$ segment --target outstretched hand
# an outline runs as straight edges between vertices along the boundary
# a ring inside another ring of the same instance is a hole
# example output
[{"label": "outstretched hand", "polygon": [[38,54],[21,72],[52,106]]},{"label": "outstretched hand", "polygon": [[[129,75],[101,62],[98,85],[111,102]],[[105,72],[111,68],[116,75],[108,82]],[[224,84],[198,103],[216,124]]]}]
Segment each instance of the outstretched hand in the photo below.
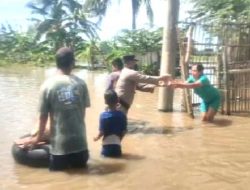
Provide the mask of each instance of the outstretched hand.
[{"label": "outstretched hand", "polygon": [[173,80],[171,79],[167,81],[159,81],[159,86],[165,87],[178,88],[180,85],[180,81],[176,80]]},{"label": "outstretched hand", "polygon": [[158,83],[159,86],[168,86],[169,82],[172,81],[171,75],[169,74],[164,74],[166,75],[162,75],[161,74],[160,79]]},{"label": "outstretched hand", "polygon": [[171,75],[169,74],[165,74],[160,76],[160,80],[165,81],[171,80]]},{"label": "outstretched hand", "polygon": [[174,88],[179,88],[180,86],[180,84],[181,82],[177,80],[175,80],[171,81],[168,85],[169,87]]},{"label": "outstretched hand", "polygon": [[161,87],[165,87],[169,86],[170,81],[166,81],[160,80],[162,81],[159,81],[158,85]]}]

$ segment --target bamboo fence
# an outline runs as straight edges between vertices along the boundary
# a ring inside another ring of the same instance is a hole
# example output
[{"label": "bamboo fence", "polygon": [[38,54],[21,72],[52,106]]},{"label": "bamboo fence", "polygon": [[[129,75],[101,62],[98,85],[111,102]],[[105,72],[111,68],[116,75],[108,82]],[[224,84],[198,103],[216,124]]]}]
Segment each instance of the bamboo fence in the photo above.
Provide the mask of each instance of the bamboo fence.
[{"label": "bamboo fence", "polygon": [[[201,63],[205,68],[204,72],[209,78],[212,84],[216,87],[220,89],[222,97],[221,106],[221,113],[230,115],[236,113],[250,113],[250,24],[228,24],[218,27],[201,23],[195,23],[181,23],[181,27],[185,28],[185,34],[179,42],[180,56],[180,62],[182,77],[182,79],[186,79],[189,72],[189,68],[194,64]],[[187,90],[184,94],[185,104],[187,112],[192,116],[193,112],[192,106],[199,105],[200,99],[194,94],[192,90]]]}]

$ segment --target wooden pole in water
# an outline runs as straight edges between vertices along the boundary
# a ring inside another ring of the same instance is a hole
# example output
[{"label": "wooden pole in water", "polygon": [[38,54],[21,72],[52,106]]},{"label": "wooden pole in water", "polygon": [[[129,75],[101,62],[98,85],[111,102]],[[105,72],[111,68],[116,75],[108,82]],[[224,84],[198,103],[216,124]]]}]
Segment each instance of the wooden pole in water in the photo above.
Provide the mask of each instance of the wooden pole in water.
[{"label": "wooden pole in water", "polygon": [[223,63],[222,59],[222,55],[220,54],[218,54],[217,57],[218,66],[217,67],[217,79],[218,89],[220,90],[221,100],[221,108],[220,110],[221,114],[224,114],[225,110],[224,109],[224,101],[225,97],[224,96],[225,91],[224,87],[222,90],[222,83],[223,77],[221,77],[222,73]]},{"label": "wooden pole in water", "polygon": [[[179,0],[166,0],[166,24],[164,28],[163,35],[162,55],[161,60],[160,74],[162,75],[168,73],[172,75],[174,78],[174,70],[176,61],[177,45],[177,26],[179,10]],[[158,103],[158,110],[163,111],[173,111],[173,90],[169,88],[165,87],[161,87],[159,90]]]},{"label": "wooden pole in water", "polygon": [[223,55],[222,59],[223,58],[224,73],[225,87],[224,102],[225,111],[227,115],[230,115],[230,106],[229,91],[229,86],[228,71],[228,55],[227,53],[228,49],[226,45],[224,48]]},{"label": "wooden pole in water", "polygon": [[[188,77],[188,70],[190,58],[192,51],[193,46],[192,43],[192,39],[194,27],[192,24],[189,28],[188,35],[187,43],[183,48],[183,45],[182,44],[180,50],[181,58],[180,62],[181,68],[181,72],[182,80],[185,81]],[[191,94],[189,89],[184,89],[184,95],[185,99],[186,109],[188,113],[191,118],[194,118],[193,108],[192,107]]]}]

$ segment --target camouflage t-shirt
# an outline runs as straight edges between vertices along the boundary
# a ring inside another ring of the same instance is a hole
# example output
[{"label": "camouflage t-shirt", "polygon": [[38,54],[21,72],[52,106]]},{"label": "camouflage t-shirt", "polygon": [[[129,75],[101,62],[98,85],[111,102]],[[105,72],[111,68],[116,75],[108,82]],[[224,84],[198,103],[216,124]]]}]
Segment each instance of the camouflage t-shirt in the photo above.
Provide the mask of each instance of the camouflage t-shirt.
[{"label": "camouflage t-shirt", "polygon": [[40,103],[39,110],[41,114],[50,114],[52,118],[51,131],[51,154],[56,155],[62,155],[79,152],[80,151],[87,150],[87,145],[85,124],[84,119],[85,112],[85,108],[90,106],[89,93],[85,82],[79,78],[75,76],[63,75],[57,75],[59,76],[52,77],[45,81],[41,88],[40,99]]}]

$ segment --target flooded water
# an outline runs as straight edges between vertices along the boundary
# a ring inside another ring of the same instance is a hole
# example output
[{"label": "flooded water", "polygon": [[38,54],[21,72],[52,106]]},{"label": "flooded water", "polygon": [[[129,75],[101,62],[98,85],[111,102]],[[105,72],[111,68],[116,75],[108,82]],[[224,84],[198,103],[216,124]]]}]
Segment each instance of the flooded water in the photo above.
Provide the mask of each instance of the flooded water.
[{"label": "flooded water", "polygon": [[224,116],[219,114],[216,118],[214,124],[205,124],[201,122],[197,112],[195,119],[190,118],[184,113],[180,113],[180,91],[176,91],[174,106],[175,111],[170,113],[158,112],[157,107],[157,91],[153,94],[138,92],[133,105],[128,115],[129,121],[129,132],[122,143],[124,155],[121,159],[114,159],[102,158],[100,155],[101,141],[94,142],[93,137],[97,134],[99,113],[104,109],[103,94],[103,88],[105,81],[106,73],[96,72],[89,72],[85,70],[76,71],[76,74],[87,82],[91,99],[91,108],[87,109],[86,119],[90,156],[87,169],[81,170],[71,170],[63,172],[50,172],[45,168],[32,168],[15,163],[11,155],[10,150],[13,140],[29,132],[36,121],[39,86],[45,78],[45,70],[40,68],[18,67],[11,68],[0,68],[0,154],[0,190],[24,190],[33,188],[37,190],[52,190],[57,189],[66,190],[70,189],[93,190],[138,190],[142,189],[169,190],[209,190],[213,189],[234,190],[243,190],[250,189],[250,118],[246,116]]}]

